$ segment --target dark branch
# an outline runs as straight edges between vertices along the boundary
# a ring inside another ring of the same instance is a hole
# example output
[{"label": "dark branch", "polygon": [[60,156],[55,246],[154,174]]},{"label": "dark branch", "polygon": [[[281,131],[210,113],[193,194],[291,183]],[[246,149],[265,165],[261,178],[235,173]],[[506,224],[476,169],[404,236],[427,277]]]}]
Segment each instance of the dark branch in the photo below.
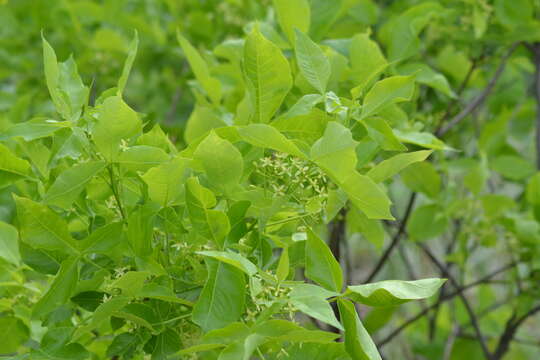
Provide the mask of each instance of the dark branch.
[{"label": "dark branch", "polygon": [[516,266],[518,263],[510,263],[495,271],[475,281],[460,287],[460,288],[453,291],[440,298],[438,301],[429,307],[419,312],[415,315],[407,320],[401,325],[393,331],[385,338],[376,344],[380,349],[387,344],[395,337],[399,334],[405,329],[412,324],[423,317],[432,310],[439,306],[441,304],[453,298],[459,294],[466,290],[477,286],[483,284],[487,282],[497,275],[506,271]]},{"label": "dark branch", "polygon": [[507,322],[503,333],[500,338],[496,349],[493,358],[495,360],[500,360],[505,355],[509,348],[511,343],[513,340],[518,329],[524,322],[528,318],[534,315],[540,311],[540,304],[527,312],[520,317],[519,318],[515,312],[514,313]]},{"label": "dark branch", "polygon": [[[483,352],[487,359],[493,359],[492,355],[487,346],[486,342],[479,325],[478,320],[474,311],[468,300],[462,292],[459,292],[458,295],[461,299],[464,305],[469,317],[474,330]],[[447,269],[443,263],[439,261],[436,257],[426,245],[418,242],[418,245],[424,252],[427,256],[440,271],[449,281],[456,290],[460,289],[460,285],[453,276]]]},{"label": "dark branch", "polygon": [[513,53],[520,44],[519,42],[513,44],[502,58],[498,67],[494,75],[489,82],[484,90],[472,101],[460,112],[450,120],[446,126],[442,126],[436,133],[437,137],[443,136],[449,131],[480,106],[491,92],[495,86],[498,80],[502,74],[508,60]]},{"label": "dark branch", "polygon": [[384,266],[395,247],[397,246],[400,240],[405,233],[405,229],[410,215],[414,206],[417,194],[415,191],[410,196],[404,216],[400,224],[400,226],[397,232],[394,236],[390,244],[381,257],[372,271],[369,275],[364,282],[367,283],[371,282]]}]

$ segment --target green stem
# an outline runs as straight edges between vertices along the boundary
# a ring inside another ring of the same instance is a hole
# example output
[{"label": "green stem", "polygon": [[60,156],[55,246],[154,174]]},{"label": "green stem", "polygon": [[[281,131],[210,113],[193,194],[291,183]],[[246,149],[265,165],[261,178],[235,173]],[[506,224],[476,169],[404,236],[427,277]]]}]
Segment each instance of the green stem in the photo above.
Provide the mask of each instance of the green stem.
[{"label": "green stem", "polygon": [[121,216],[124,221],[126,221],[126,218],[124,210],[122,206],[118,191],[117,184],[115,180],[114,175],[112,164],[108,166],[108,171],[110,179],[110,184],[112,192],[120,212]]}]

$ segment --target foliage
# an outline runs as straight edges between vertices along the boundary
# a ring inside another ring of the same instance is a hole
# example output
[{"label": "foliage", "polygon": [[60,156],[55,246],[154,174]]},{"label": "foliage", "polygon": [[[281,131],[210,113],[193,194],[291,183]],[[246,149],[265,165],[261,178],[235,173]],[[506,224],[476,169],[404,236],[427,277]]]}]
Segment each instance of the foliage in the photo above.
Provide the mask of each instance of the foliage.
[{"label": "foliage", "polygon": [[[0,67],[2,100],[0,110],[0,327],[5,333],[0,353],[15,359],[376,359],[404,357],[402,347],[415,358],[535,358],[533,316],[538,313],[539,185],[540,147],[533,136],[540,123],[540,3],[530,0],[403,1],[377,4],[372,0],[201,1],[22,1],[0,4],[0,58],[10,60]],[[28,60],[43,57],[43,67],[33,66]],[[532,336],[520,330],[530,323]],[[78,55],[66,57],[66,49]]]}]

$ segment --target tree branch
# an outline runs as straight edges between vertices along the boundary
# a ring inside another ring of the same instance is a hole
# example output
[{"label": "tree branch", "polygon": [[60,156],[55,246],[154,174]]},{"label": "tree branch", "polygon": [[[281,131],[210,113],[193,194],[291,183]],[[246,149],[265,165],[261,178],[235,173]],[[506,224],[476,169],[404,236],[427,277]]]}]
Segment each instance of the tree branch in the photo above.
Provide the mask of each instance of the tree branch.
[{"label": "tree branch", "polygon": [[520,44],[520,42],[515,42],[517,43],[512,44],[509,49],[506,53],[502,58],[496,71],[494,75],[489,82],[484,90],[459,113],[451,119],[447,125],[440,127],[436,134],[437,137],[443,136],[449,131],[480,106],[491,92],[495,86],[498,80],[502,74],[508,60],[513,53]]},{"label": "tree branch", "polygon": [[494,360],[500,360],[505,355],[508,350],[513,339],[518,329],[524,322],[529,317],[534,315],[540,311],[540,304],[530,310],[519,318],[515,312],[506,323],[505,329],[499,340],[498,344],[493,357]]},{"label": "tree branch", "polygon": [[410,196],[404,216],[400,224],[400,226],[397,232],[394,236],[390,244],[381,257],[372,271],[368,276],[364,282],[367,283],[371,282],[384,266],[393,250],[398,244],[403,235],[404,235],[406,226],[414,205],[416,199],[417,193],[413,192]]},{"label": "tree branch", "polygon": [[[459,292],[458,295],[461,299],[464,305],[470,319],[472,325],[485,356],[489,360],[493,359],[493,357],[487,346],[485,339],[483,335],[476,316],[473,309],[468,300],[462,292]],[[460,289],[460,285],[453,276],[447,269],[436,257],[427,246],[421,243],[417,243],[427,256],[433,263],[450,282],[456,290]]]},{"label": "tree branch", "polygon": [[380,349],[387,344],[395,337],[399,334],[405,329],[412,324],[423,317],[432,310],[439,306],[441,304],[453,298],[462,292],[466,290],[485,283],[490,280],[497,275],[506,271],[516,266],[518,263],[510,263],[479,279],[468,284],[464,285],[452,292],[447,294],[443,297],[442,297],[435,303],[429,307],[419,312],[415,315],[407,320],[401,325],[393,331],[385,338],[376,344]]}]

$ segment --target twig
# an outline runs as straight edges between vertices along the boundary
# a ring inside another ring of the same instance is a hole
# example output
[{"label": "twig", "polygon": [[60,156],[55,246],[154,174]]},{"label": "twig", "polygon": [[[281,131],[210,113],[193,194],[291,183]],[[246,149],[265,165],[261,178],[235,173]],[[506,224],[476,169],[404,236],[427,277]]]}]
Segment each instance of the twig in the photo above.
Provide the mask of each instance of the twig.
[{"label": "twig", "polygon": [[126,221],[126,216],[120,199],[117,187],[117,184],[114,177],[113,169],[112,164],[107,167],[110,179],[110,184],[112,192],[123,220]]},{"label": "twig", "polygon": [[[330,225],[330,232],[329,247],[333,255],[337,262],[341,265],[341,245],[345,237],[346,223],[345,225],[346,213],[346,209],[342,208],[335,219]],[[338,320],[340,319],[340,315],[338,307],[336,302],[332,302],[331,305],[335,315]],[[339,329],[332,327],[331,326],[330,331],[337,333],[339,333]]]},{"label": "twig", "polygon": [[445,296],[440,298],[436,303],[425,309],[419,312],[415,315],[407,320],[393,331],[385,338],[376,344],[380,349],[387,344],[395,337],[399,334],[405,329],[412,324],[418,320],[422,318],[430,311],[434,309],[440,305],[440,304],[449,300],[466,290],[485,283],[494,277],[503,272],[516,266],[518,263],[510,263],[479,279],[468,284],[464,285],[450,293],[446,294]]},{"label": "twig", "polygon": [[509,49],[506,53],[502,58],[496,71],[494,75],[489,82],[484,90],[472,101],[460,112],[450,120],[446,126],[442,126],[436,133],[437,137],[443,136],[454,127],[458,124],[472,112],[484,102],[487,97],[491,92],[495,86],[498,80],[502,74],[508,60],[513,53],[520,44],[520,42],[515,42],[517,43],[512,44]]},{"label": "twig", "polygon": [[524,322],[529,317],[534,315],[540,311],[540,304],[530,310],[519,318],[515,312],[506,323],[505,329],[499,340],[497,347],[494,353],[493,360],[500,360],[505,355],[508,350],[511,343],[518,329]]},{"label": "twig", "polygon": [[[493,359],[493,357],[487,346],[486,342],[479,325],[478,320],[474,311],[468,300],[461,291],[458,295],[461,299],[464,305],[470,319],[472,325],[485,356],[489,360]],[[426,245],[418,242],[418,245],[424,252],[427,256],[433,263],[450,282],[456,290],[460,289],[460,285],[453,276],[441,262],[440,262]]]},{"label": "twig", "polygon": [[364,282],[367,283],[371,282],[379,272],[384,266],[392,252],[397,245],[404,234],[406,226],[414,205],[416,199],[417,193],[413,192],[410,196],[404,216],[400,224],[400,226],[397,232],[394,236],[391,243],[385,251],[370,274],[369,275]]},{"label": "twig", "polygon": [[458,90],[456,92],[456,98],[451,100],[446,109],[434,133],[437,134],[441,129],[445,121],[450,117],[451,111],[454,106],[459,100],[460,95],[462,94],[471,78],[473,73],[477,66],[479,62],[480,58],[474,58],[465,77],[460,85]]},{"label": "twig", "polygon": [[[447,258],[449,254],[452,253],[457,242],[460,233],[461,227],[461,221],[457,220],[454,222],[455,230],[451,239],[445,250],[445,255]],[[436,307],[429,321],[429,330],[428,337],[432,342],[435,337],[436,333],[436,322],[438,317],[439,311],[439,307]],[[449,270],[454,263],[445,260],[445,268]],[[440,292],[438,296],[440,298],[444,296],[447,288],[443,287]]]}]

